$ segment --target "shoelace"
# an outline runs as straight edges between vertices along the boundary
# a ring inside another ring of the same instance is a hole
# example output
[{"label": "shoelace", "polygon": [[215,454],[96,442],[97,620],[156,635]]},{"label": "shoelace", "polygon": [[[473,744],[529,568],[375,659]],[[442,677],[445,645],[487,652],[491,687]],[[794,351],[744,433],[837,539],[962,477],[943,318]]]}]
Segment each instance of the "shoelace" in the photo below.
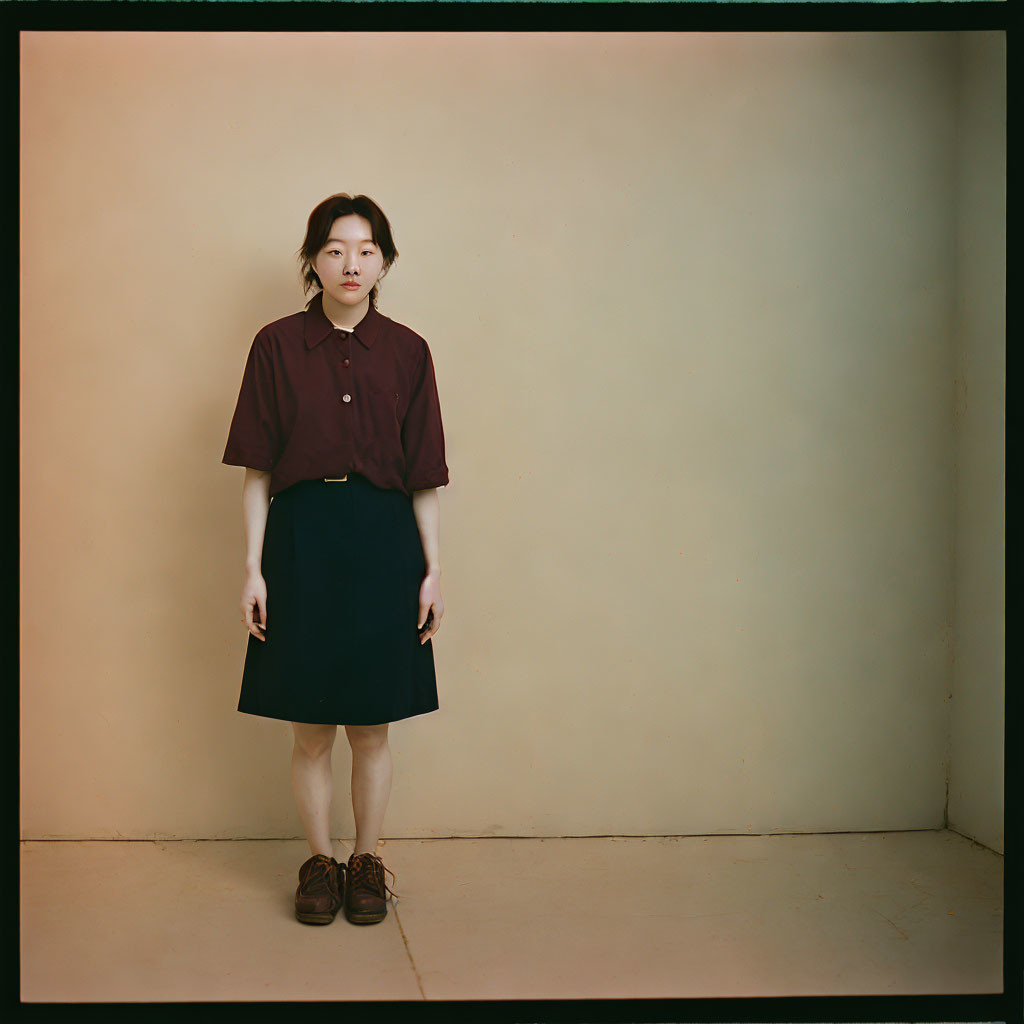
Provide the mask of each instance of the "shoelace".
[{"label": "shoelace", "polygon": [[328,883],[329,873],[335,869],[329,858],[322,855],[318,855],[313,858],[300,876],[300,891],[303,895],[314,896],[325,894],[331,894],[332,891]]},{"label": "shoelace", "polygon": [[393,880],[397,880],[393,872],[384,865],[382,860],[378,855],[370,853],[356,855],[351,859],[348,865],[346,884],[355,889],[367,889],[377,895],[381,888],[395,899],[399,899],[399,895],[387,885],[384,873],[390,874]]}]

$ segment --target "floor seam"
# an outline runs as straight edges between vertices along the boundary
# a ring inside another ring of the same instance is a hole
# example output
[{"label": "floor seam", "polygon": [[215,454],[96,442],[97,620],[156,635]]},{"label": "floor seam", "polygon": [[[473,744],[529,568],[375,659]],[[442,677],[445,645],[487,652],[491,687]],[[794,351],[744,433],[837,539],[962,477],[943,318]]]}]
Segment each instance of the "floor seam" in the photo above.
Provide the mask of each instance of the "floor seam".
[{"label": "floor seam", "polygon": [[413,972],[421,998],[425,1001],[426,997],[421,979],[405,932],[398,913],[397,906],[393,906],[393,912],[411,968]]}]

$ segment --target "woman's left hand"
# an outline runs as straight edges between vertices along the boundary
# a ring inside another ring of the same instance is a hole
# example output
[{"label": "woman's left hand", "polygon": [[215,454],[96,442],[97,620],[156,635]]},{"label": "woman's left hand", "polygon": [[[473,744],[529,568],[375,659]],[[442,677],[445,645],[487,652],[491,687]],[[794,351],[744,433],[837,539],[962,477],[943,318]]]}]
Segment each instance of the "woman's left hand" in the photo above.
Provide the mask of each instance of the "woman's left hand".
[{"label": "woman's left hand", "polygon": [[[421,584],[419,594],[419,607],[418,624],[419,636],[421,645],[431,638],[438,630],[444,609],[444,605],[441,597],[439,573],[428,573],[424,578]],[[429,618],[429,624],[425,626]]]}]

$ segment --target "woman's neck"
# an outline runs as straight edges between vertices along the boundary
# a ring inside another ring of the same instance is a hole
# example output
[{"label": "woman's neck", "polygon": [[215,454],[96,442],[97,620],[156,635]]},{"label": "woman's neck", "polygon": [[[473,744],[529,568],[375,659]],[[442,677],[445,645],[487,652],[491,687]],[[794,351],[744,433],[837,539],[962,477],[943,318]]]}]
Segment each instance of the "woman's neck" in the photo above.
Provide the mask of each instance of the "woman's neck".
[{"label": "woman's neck", "polygon": [[341,304],[333,299],[326,291],[321,291],[322,297],[323,310],[328,319],[339,329],[350,331],[361,321],[368,311],[370,302],[369,296],[357,305],[353,307]]}]

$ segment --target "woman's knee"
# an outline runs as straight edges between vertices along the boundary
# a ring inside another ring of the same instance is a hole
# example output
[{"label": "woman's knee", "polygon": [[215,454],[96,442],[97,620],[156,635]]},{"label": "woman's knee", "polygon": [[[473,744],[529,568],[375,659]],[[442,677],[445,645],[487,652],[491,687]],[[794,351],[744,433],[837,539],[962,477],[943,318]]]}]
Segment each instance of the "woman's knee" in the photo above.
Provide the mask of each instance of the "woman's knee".
[{"label": "woman's knee", "polygon": [[316,759],[330,753],[336,736],[337,725],[327,725],[300,723],[292,722],[296,749],[311,759]]},{"label": "woman's knee", "polygon": [[348,740],[353,752],[373,752],[379,750],[387,745],[389,723],[383,723],[378,725],[366,726],[359,726],[345,725]]}]

